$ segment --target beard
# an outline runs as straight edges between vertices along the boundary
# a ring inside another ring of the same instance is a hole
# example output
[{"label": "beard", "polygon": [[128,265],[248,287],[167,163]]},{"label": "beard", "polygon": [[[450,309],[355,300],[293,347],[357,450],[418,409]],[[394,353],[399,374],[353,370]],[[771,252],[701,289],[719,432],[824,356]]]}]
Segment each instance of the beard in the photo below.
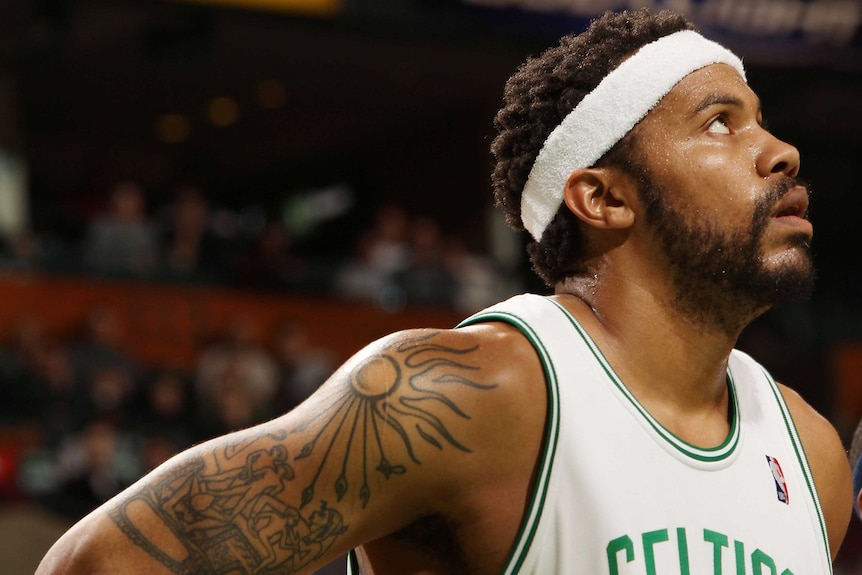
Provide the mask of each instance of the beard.
[{"label": "beard", "polygon": [[649,174],[642,170],[638,177],[641,183],[640,192],[647,209],[646,218],[653,228],[670,265],[675,291],[675,306],[693,322],[715,327],[729,334],[737,333],[753,319],[774,305],[806,301],[813,292],[816,274],[811,253],[809,236],[799,233],[788,238],[788,250],[780,260],[771,265],[763,257],[763,239],[775,203],[795,186],[806,186],[802,181],[788,176],[772,185],[756,204],[750,221],[745,229],[722,227],[719,223],[687,215],[670,204],[671,194],[660,188]]}]

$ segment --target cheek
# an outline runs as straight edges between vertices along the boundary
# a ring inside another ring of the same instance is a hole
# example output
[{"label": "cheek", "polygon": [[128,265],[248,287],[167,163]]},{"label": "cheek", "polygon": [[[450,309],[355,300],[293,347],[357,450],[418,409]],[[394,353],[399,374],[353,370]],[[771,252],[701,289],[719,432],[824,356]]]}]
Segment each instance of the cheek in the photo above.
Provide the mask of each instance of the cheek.
[{"label": "cheek", "polygon": [[729,158],[724,154],[718,152],[710,153],[700,150],[699,153],[690,153],[680,158],[680,165],[684,166],[688,188],[687,193],[706,209],[748,222],[757,199],[761,195],[758,191],[761,180],[757,178],[752,178],[750,162],[740,158]]}]

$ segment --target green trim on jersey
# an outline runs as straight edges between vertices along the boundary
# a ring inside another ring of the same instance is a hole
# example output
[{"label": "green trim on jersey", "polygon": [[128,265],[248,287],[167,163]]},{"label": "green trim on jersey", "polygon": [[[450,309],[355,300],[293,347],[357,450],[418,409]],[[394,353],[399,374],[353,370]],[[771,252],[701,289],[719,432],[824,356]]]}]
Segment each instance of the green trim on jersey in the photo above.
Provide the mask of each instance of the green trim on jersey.
[{"label": "green trim on jersey", "polygon": [[720,445],[710,448],[702,448],[694,445],[678,437],[655,419],[638,401],[631,393],[612,368],[602,352],[591,338],[567,309],[557,302],[549,300],[562,311],[579,334],[616,388],[622,394],[653,429],[656,433],[680,453],[699,462],[710,463],[721,461],[729,457],[739,444],[740,435],[739,412],[737,393],[729,369],[726,378],[731,404],[731,428],[726,438]]},{"label": "green trim on jersey", "polygon": [[518,536],[501,575],[513,575],[518,573],[532,544],[545,501],[559,437],[560,415],[559,387],[556,373],[549,354],[531,326],[521,318],[509,312],[499,311],[491,311],[486,313],[481,312],[461,322],[456,328],[488,321],[502,321],[513,325],[528,339],[539,356],[545,373],[548,393],[548,418],[545,442],[539,470],[528,510],[522,522]]},{"label": "green trim on jersey", "polygon": [[789,409],[774,379],[766,369],[760,366],[764,376],[768,383],[778,405],[799,464],[805,480],[807,489],[815,507],[820,528],[822,540],[829,566],[830,574],[833,572],[830,547],[825,520],[816,487],[807,457],[797,430]]}]

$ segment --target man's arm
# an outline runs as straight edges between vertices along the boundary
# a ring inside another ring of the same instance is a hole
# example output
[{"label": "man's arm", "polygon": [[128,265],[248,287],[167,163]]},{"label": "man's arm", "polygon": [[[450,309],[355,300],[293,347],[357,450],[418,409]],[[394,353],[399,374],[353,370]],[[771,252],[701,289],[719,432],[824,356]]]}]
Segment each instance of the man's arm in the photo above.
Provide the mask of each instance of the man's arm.
[{"label": "man's arm", "polygon": [[794,391],[782,385],[781,391],[790,409],[811,468],[826,523],[831,553],[834,561],[845,535],[852,511],[853,499],[851,479],[848,461],[843,445],[834,427],[808,404]]},{"label": "man's arm", "polygon": [[397,531],[451,498],[452,487],[503,454],[483,453],[498,440],[501,423],[483,416],[508,404],[497,390],[506,371],[491,339],[486,328],[451,331],[419,330],[396,334],[369,346],[342,366],[319,391],[293,412],[264,424],[205,442],[181,453],[78,523],[49,550],[36,575],[95,573],[146,574],[310,573],[355,546]]}]

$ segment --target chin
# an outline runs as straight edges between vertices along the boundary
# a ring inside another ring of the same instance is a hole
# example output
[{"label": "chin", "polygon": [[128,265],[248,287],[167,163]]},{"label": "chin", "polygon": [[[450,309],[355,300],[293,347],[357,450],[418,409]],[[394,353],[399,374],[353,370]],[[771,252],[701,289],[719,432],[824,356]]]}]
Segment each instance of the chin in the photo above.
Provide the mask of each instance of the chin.
[{"label": "chin", "polygon": [[758,307],[761,305],[769,307],[790,303],[799,303],[808,301],[813,293],[816,281],[816,271],[808,244],[796,246],[766,260],[761,260],[760,270],[751,270],[745,281],[746,286],[740,286]]},{"label": "chin", "polygon": [[814,291],[816,280],[816,271],[810,260],[799,261],[795,266],[786,266],[772,274],[773,292],[773,305],[804,302],[809,300]]}]

